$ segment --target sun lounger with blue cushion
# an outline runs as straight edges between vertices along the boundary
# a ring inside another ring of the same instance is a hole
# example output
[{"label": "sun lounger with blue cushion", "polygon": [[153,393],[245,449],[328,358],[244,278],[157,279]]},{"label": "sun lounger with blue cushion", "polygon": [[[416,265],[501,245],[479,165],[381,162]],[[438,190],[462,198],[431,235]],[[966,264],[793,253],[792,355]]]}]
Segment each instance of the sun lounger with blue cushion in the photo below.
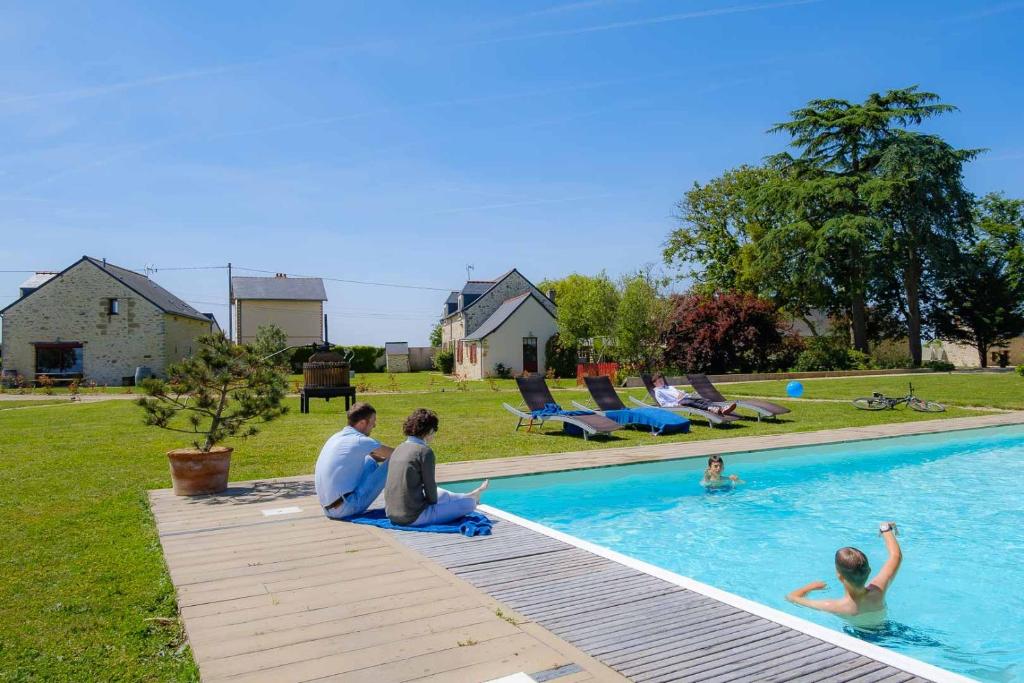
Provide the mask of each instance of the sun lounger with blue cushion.
[{"label": "sun lounger with blue cushion", "polygon": [[540,429],[546,421],[562,422],[564,426],[564,431],[571,434],[582,434],[585,440],[596,434],[607,434],[622,428],[620,424],[591,410],[563,410],[553,398],[544,378],[538,375],[526,377],[517,377],[516,380],[526,408],[517,408],[506,403],[502,404],[505,409],[518,417],[517,430],[526,422],[529,430],[536,421]]},{"label": "sun lounger with blue cushion", "polygon": [[[588,377],[584,377],[586,386],[601,414],[624,426],[643,426],[650,427],[651,433],[656,435],[674,433],[685,433],[689,431],[689,420],[669,410],[653,407],[641,407],[629,408],[620,399],[609,377],[605,376]],[[573,401],[578,408],[587,409],[586,405]]]}]

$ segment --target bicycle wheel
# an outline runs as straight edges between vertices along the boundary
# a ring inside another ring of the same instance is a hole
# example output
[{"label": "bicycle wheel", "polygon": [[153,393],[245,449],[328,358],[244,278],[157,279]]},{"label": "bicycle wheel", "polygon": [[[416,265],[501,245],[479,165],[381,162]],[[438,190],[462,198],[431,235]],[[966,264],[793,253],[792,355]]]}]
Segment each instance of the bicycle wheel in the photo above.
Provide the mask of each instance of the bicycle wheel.
[{"label": "bicycle wheel", "polygon": [[887,409],[892,407],[889,401],[883,398],[873,397],[864,397],[853,399],[853,405],[862,410],[870,410],[875,411]]},{"label": "bicycle wheel", "polygon": [[945,407],[937,402],[926,401],[918,398],[914,398],[907,402],[912,409],[920,412],[935,413],[945,411]]}]

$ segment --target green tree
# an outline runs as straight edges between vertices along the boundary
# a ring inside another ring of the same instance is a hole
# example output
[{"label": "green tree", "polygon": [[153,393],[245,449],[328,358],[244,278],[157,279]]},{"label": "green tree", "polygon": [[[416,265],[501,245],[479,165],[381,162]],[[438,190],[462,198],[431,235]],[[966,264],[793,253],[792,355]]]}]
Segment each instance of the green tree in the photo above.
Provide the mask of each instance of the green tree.
[{"label": "green tree", "polygon": [[439,321],[432,329],[429,339],[430,346],[436,348],[440,347],[442,343],[442,325]]},{"label": "green tree", "polygon": [[677,205],[679,225],[668,237],[663,252],[664,263],[680,270],[680,277],[692,279],[695,291],[706,294],[736,289],[744,290],[757,285],[750,281],[748,270],[750,252],[755,249],[757,240],[777,223],[777,214],[757,198],[761,186],[778,181],[779,172],[765,167],[742,166],[726,172],[703,185],[696,182]]},{"label": "green tree", "polygon": [[291,353],[285,350],[288,346],[286,333],[276,324],[271,324],[258,327],[256,336],[250,346],[258,358],[267,358],[276,365],[289,365]]},{"label": "green tree", "polygon": [[[251,436],[258,432],[254,423],[272,421],[288,410],[281,405],[287,386],[287,379],[282,367],[260,356],[249,345],[236,345],[221,333],[199,337],[199,349],[194,355],[167,369],[167,380],[147,379],[142,386],[149,397],[139,399],[138,403],[144,410],[146,424],[194,436],[193,447],[208,453],[213,446],[232,436]],[[184,424],[175,419],[179,414],[186,417]]]},{"label": "green tree", "polygon": [[615,318],[618,306],[619,294],[613,283],[603,271],[595,276],[572,274],[560,280],[541,282],[541,290],[554,289],[556,296],[558,325],[561,345],[571,348],[592,343],[595,354],[599,357],[607,350],[609,340],[613,337],[615,330]]},{"label": "green tree", "polygon": [[972,239],[972,197],[963,185],[963,165],[977,155],[978,150],[957,150],[937,136],[899,131],[882,152],[875,169],[875,179],[864,186],[868,206],[881,220],[876,267],[883,280],[888,279],[892,286],[879,288],[875,298],[881,305],[887,291],[893,293],[891,305],[905,322],[910,356],[915,366],[920,366],[922,354],[922,299],[927,297],[929,284],[942,278],[946,271],[957,266],[961,244]]},{"label": "green tree", "polygon": [[652,371],[661,359],[661,337],[669,309],[666,301],[659,291],[659,283],[649,271],[641,271],[622,278],[620,299],[618,304],[614,334],[615,357],[632,369]]},{"label": "green tree", "polygon": [[937,336],[942,339],[970,344],[976,348],[981,366],[987,367],[988,350],[992,347],[1004,345],[1024,332],[1024,265],[1024,201],[1007,198],[999,194],[989,194],[977,201],[974,207],[974,234],[971,240],[965,241],[955,265],[941,282],[945,305],[935,310],[935,324]]},{"label": "green tree", "polygon": [[817,235],[811,225],[788,205],[800,197],[797,190],[808,178],[775,168],[742,166],[725,173],[703,185],[695,184],[678,205],[680,225],[669,235],[663,253],[666,264],[679,270],[681,278],[693,279],[693,291],[704,294],[732,291],[741,291],[769,299],[788,316],[801,319],[816,333],[811,312],[826,309],[835,300],[827,275],[817,254]]},{"label": "green tree", "polygon": [[875,257],[871,247],[880,243],[880,234],[884,226],[866,199],[866,184],[874,180],[873,174],[885,150],[903,127],[920,124],[924,119],[955,110],[952,106],[940,102],[936,94],[918,91],[917,86],[869,95],[862,104],[840,99],[816,99],[791,114],[791,120],[777,124],[770,131],[787,133],[799,155],[795,158],[785,153],[774,156],[770,164],[799,182],[781,184],[774,193],[775,202],[794,214],[815,258],[849,313],[855,349],[864,352],[868,350],[868,285]]}]

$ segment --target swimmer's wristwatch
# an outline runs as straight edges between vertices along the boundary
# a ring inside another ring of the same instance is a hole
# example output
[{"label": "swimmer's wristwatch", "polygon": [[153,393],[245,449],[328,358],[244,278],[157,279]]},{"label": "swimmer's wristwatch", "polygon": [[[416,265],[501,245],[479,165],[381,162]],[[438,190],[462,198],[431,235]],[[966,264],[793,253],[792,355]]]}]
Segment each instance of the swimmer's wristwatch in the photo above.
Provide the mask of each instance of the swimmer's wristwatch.
[{"label": "swimmer's wristwatch", "polygon": [[886,522],[879,525],[879,533],[882,534],[891,530],[895,535],[896,531],[896,525],[891,523]]}]

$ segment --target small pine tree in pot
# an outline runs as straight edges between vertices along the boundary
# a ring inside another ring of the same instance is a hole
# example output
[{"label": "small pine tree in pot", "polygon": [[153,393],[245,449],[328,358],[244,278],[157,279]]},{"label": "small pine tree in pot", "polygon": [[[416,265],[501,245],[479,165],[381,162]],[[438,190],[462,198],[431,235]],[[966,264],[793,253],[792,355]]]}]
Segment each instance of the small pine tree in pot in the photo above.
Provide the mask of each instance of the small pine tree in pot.
[{"label": "small pine tree in pot", "polygon": [[222,492],[226,489],[232,448],[217,445],[233,436],[248,437],[258,432],[255,422],[268,422],[285,413],[287,408],[281,405],[287,386],[287,378],[279,365],[260,357],[251,347],[234,344],[221,334],[199,337],[197,353],[167,369],[167,379],[150,379],[142,384],[147,397],[137,400],[145,413],[145,424],[193,436],[192,447],[167,452],[174,490],[177,495],[198,495]]}]

